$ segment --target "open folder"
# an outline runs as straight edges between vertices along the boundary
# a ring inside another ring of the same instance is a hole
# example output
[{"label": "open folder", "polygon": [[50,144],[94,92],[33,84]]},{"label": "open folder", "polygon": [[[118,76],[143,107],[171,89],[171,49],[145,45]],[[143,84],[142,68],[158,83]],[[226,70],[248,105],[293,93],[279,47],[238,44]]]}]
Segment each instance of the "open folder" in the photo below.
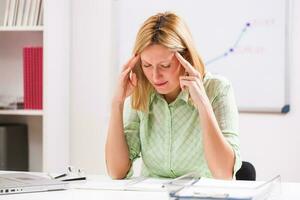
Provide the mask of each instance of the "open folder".
[{"label": "open folder", "polygon": [[240,181],[228,181],[212,179],[204,178],[190,185],[187,185],[176,190],[173,189],[172,184],[169,187],[167,184],[166,188],[170,187],[169,193],[170,197],[177,199],[214,199],[221,200],[219,199],[236,200],[246,200],[275,199],[273,200],[280,199],[281,191],[281,180],[280,176],[277,176],[272,179],[266,182]]}]

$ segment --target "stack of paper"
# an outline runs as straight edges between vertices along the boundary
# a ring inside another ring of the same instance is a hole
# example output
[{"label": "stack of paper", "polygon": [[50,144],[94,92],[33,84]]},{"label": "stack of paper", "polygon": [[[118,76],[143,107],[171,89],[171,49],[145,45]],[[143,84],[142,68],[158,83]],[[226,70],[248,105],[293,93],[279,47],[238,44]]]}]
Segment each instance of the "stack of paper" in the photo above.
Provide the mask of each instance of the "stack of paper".
[{"label": "stack of paper", "polygon": [[211,179],[202,178],[202,179],[193,185],[182,189],[171,195],[179,199],[191,198],[196,199],[230,199],[243,200],[258,199],[256,200],[265,199],[269,199],[272,195],[273,199],[275,199],[280,197],[280,175],[267,182],[239,181],[226,181]]},{"label": "stack of paper", "polygon": [[227,181],[204,178],[199,179],[199,177],[195,178],[186,175],[175,179],[163,179],[139,177],[128,180],[113,180],[109,179],[105,180],[89,180],[84,183],[73,185],[72,188],[79,189],[106,190],[121,190],[138,191],[161,192],[168,192],[171,198],[180,199],[215,199],[250,200],[271,199],[278,199],[281,193],[280,176],[278,176],[267,182],[241,181]]}]

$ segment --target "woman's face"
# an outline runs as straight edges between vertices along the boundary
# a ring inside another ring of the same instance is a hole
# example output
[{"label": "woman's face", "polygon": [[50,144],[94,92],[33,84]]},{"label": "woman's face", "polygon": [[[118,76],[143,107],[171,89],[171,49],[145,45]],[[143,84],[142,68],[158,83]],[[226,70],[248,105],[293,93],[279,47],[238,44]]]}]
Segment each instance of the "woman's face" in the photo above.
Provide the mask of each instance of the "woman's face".
[{"label": "woman's face", "polygon": [[175,100],[180,91],[179,76],[182,75],[184,70],[177,59],[174,52],[167,48],[161,45],[154,44],[147,47],[141,54],[141,63],[143,71],[145,75],[148,80],[156,90],[158,93],[163,94],[168,102]]}]

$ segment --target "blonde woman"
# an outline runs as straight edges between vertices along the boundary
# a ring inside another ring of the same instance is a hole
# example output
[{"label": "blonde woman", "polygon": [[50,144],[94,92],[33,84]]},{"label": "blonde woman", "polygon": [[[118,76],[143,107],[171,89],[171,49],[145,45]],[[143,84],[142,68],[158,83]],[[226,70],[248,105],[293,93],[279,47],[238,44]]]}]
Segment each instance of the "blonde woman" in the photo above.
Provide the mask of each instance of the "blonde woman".
[{"label": "blonde woman", "polygon": [[122,179],[132,176],[132,162],[141,156],[143,162],[141,176],[174,178],[190,172],[195,172],[204,177],[211,177],[219,179],[233,179],[241,164],[238,135],[238,113],[231,84],[224,78],[207,72],[192,40],[192,36],[183,20],[173,12],[166,12],[157,14],[147,19],[141,27],[137,35],[132,58],[124,65],[112,103],[111,116],[105,149],[107,170],[112,179]]}]

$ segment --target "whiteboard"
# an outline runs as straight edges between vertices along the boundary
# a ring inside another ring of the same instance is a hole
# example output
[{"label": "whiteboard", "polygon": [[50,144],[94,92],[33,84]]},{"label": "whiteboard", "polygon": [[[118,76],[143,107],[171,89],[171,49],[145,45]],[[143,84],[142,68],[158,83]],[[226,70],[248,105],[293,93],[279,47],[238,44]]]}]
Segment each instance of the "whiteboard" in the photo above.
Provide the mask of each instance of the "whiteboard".
[{"label": "whiteboard", "polygon": [[114,35],[116,43],[116,51],[117,65],[121,67],[130,57],[138,29],[148,17],[157,13],[157,12],[174,11],[183,17],[190,29],[198,51],[205,64],[207,71],[225,76],[233,85],[239,111],[244,112],[280,112],[285,113],[289,111],[288,77],[288,31],[289,1],[285,0],[226,0],[224,1],[214,0],[113,0],[114,18]]}]

